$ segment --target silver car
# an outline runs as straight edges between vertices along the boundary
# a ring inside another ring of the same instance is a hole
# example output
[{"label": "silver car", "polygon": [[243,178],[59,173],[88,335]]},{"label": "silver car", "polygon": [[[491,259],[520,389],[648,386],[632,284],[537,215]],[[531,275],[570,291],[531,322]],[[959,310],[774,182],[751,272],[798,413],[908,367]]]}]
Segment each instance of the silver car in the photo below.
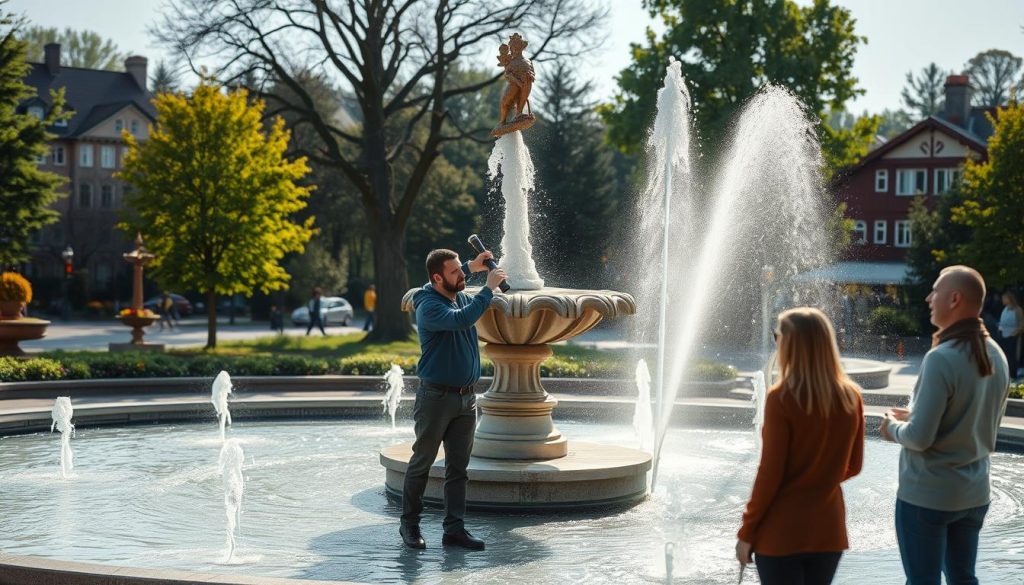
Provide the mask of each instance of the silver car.
[{"label": "silver car", "polygon": [[[321,305],[320,309],[321,319],[325,326],[334,325],[348,326],[352,321],[354,313],[351,304],[345,299],[341,297],[320,297]],[[310,321],[310,313],[308,306],[300,307],[294,310],[291,315],[291,320],[294,325],[309,325]]]}]

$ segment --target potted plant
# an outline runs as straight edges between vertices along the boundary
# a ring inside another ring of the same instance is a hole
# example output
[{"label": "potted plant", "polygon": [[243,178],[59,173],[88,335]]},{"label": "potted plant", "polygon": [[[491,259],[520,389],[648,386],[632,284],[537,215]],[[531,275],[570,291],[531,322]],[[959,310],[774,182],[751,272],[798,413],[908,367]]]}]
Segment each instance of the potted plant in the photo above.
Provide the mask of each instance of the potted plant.
[{"label": "potted plant", "polygon": [[14,320],[22,318],[22,309],[32,300],[32,290],[29,281],[19,274],[12,272],[5,272],[0,275],[0,320]]}]

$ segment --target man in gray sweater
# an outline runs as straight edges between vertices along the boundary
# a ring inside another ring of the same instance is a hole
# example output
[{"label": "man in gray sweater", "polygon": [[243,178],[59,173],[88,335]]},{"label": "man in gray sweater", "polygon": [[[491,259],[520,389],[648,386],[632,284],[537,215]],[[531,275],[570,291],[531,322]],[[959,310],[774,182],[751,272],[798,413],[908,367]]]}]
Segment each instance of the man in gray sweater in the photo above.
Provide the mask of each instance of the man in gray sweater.
[{"label": "man in gray sweater", "polygon": [[979,319],[985,294],[985,282],[977,271],[965,266],[951,266],[942,271],[927,299],[931,313],[931,323],[937,327],[932,349],[925,355],[909,408],[888,410],[880,428],[882,437],[902,445],[895,519],[897,537],[908,585],[939,585],[942,572],[949,584],[977,584],[975,565],[980,530],[991,499],[989,456],[995,449],[997,434],[1008,396],[1009,382],[1007,360]]}]

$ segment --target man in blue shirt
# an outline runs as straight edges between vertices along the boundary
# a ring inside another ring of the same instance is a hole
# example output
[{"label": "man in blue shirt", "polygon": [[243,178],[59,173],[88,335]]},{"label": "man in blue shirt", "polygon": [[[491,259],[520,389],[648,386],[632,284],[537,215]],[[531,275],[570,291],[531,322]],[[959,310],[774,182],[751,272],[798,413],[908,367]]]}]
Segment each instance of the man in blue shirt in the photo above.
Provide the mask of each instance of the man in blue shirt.
[{"label": "man in blue shirt", "polygon": [[486,286],[473,298],[463,292],[466,275],[487,270],[485,261],[494,257],[485,251],[469,262],[461,264],[457,253],[440,248],[429,253],[426,264],[429,282],[413,296],[421,354],[417,369],[420,382],[413,413],[416,440],[403,485],[403,510],[400,533],[406,546],[417,549],[426,548],[419,524],[429,471],[443,442],[445,450],[444,500],[446,512],[442,545],[484,550],[485,542],[472,536],[464,527],[466,500],[467,473],[476,423],[476,402],[474,386],[480,376],[480,356],[475,324],[489,306],[495,290],[507,276],[501,268],[488,272]]}]

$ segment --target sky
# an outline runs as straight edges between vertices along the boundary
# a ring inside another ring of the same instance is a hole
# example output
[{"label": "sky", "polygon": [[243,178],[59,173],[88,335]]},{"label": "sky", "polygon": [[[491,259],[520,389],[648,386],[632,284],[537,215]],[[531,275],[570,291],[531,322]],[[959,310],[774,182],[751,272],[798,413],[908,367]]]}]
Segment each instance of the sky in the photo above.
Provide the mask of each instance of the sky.
[{"label": "sky", "polygon": [[[875,113],[900,107],[900,95],[908,71],[917,72],[933,60],[943,70],[959,72],[970,58],[981,51],[992,48],[1007,50],[1024,57],[1024,0],[832,0],[834,4],[848,8],[856,21],[856,33],[869,39],[867,45],[860,45],[852,70],[865,94],[848,103],[847,110],[858,114],[864,111]],[[5,8],[24,15],[33,23],[49,27],[89,29],[113,40],[122,51],[149,56],[151,66],[167,54],[148,37],[147,28],[156,23],[165,0],[11,0]],[[643,42],[646,27],[653,26],[657,32],[661,27],[643,11],[641,0],[594,0],[605,2],[611,8],[611,19],[601,46],[580,61],[581,78],[593,80],[596,100],[608,101],[616,91],[614,76],[629,64],[629,44]],[[795,0],[802,5],[810,4],[813,0]]]}]

